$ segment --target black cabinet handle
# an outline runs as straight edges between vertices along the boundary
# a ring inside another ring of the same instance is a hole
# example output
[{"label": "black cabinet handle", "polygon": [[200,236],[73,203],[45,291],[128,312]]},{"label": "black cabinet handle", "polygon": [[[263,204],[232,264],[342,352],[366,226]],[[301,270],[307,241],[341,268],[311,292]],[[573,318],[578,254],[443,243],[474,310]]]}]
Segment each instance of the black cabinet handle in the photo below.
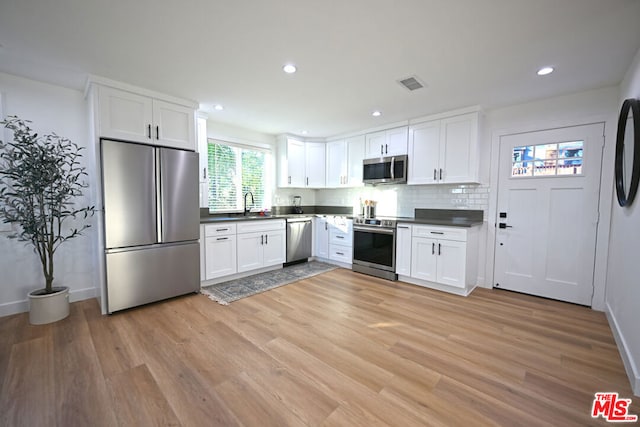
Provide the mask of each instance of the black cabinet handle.
[{"label": "black cabinet handle", "polygon": [[342,252],[336,252],[337,255],[341,255],[344,256],[344,253]]},{"label": "black cabinet handle", "polygon": [[226,228],[220,228],[215,230],[218,232],[225,231],[227,231],[230,229]]},{"label": "black cabinet handle", "polygon": [[344,239],[344,236],[342,236],[338,235],[338,236],[335,237],[339,239]]},{"label": "black cabinet handle", "polygon": [[407,229],[410,227],[406,226],[397,226],[397,228],[403,229]]},{"label": "black cabinet handle", "polygon": [[215,239],[219,241],[224,240],[228,240],[228,237],[223,237],[221,238],[220,238]]},{"label": "black cabinet handle", "polygon": [[291,184],[291,176],[288,176],[288,184]]},{"label": "black cabinet handle", "polygon": [[434,167],[434,173],[433,178],[435,182],[437,179],[437,171]]},{"label": "black cabinet handle", "polygon": [[441,232],[432,231],[429,233],[433,234],[442,235],[445,233],[443,232]]},{"label": "black cabinet handle", "polygon": [[438,255],[441,255],[441,245],[439,242],[438,247]]},{"label": "black cabinet handle", "polygon": [[265,235],[265,244],[268,244],[268,235]]},{"label": "black cabinet handle", "polygon": [[432,243],[432,255],[435,255],[435,243]]},{"label": "black cabinet handle", "polygon": [[264,235],[261,235],[261,245],[264,245]]},{"label": "black cabinet handle", "polygon": [[148,138],[150,139],[152,138],[151,129],[151,124],[148,124]]},{"label": "black cabinet handle", "polygon": [[385,144],[385,154],[388,154],[388,146],[389,145]]},{"label": "black cabinet handle", "polygon": [[156,126],[156,139],[158,140],[160,139],[159,134],[159,126]]},{"label": "black cabinet handle", "polygon": [[384,154],[383,149],[384,148],[382,144],[381,145],[381,155],[383,155]]},{"label": "black cabinet handle", "polygon": [[442,180],[443,178],[443,170],[444,169],[440,168],[440,172],[439,179]]}]

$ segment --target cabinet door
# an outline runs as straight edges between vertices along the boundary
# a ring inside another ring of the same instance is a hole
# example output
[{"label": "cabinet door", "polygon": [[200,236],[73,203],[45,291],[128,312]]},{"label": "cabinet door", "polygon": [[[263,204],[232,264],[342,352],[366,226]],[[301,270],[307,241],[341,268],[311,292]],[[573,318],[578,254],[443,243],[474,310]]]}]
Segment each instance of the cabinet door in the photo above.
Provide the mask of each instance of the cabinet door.
[{"label": "cabinet door", "polygon": [[443,171],[443,176],[441,182],[448,183],[478,182],[477,174],[478,166],[477,150],[478,130],[478,113],[471,113],[441,120],[441,140],[440,167]]},{"label": "cabinet door", "polygon": [[329,238],[328,223],[327,218],[315,218],[314,227],[314,252],[315,250],[314,256],[327,259],[329,255]]},{"label": "cabinet door", "polygon": [[265,267],[279,264],[283,264],[286,260],[286,253],[285,230],[280,230],[276,231],[270,231],[264,233],[265,238],[263,248],[264,253],[263,258],[263,264]]},{"label": "cabinet door", "polygon": [[411,260],[411,277],[435,282],[437,278],[437,241],[438,240],[418,237],[413,237],[412,240],[411,251],[412,255]]},{"label": "cabinet door", "polygon": [[407,154],[408,129],[406,126],[401,128],[391,129],[386,131],[384,154],[386,156],[403,155]]},{"label": "cabinet door", "polygon": [[326,172],[325,167],[326,143],[305,143],[305,165],[306,175],[305,186],[313,188],[325,188],[325,174]]},{"label": "cabinet door", "polygon": [[344,139],[339,141],[334,141],[326,143],[326,187],[331,188],[346,186],[347,164],[347,160],[345,157],[345,143]]},{"label": "cabinet door", "polygon": [[306,143],[290,139],[287,142],[287,186],[300,188],[301,187],[305,187],[305,144]]},{"label": "cabinet door", "polygon": [[396,246],[396,273],[401,275],[410,276],[411,274],[412,230],[410,225],[397,225]]},{"label": "cabinet door", "polygon": [[152,127],[152,100],[151,98],[120,90],[102,86],[100,86],[98,91],[99,105],[99,136],[131,141],[151,143]]},{"label": "cabinet door", "polygon": [[466,254],[466,243],[457,241],[438,240],[436,249],[437,257],[437,277],[435,281],[447,285],[462,288],[466,287],[465,278]]},{"label": "cabinet door", "polygon": [[417,124],[409,129],[409,148],[408,175],[407,184],[429,184],[436,183],[439,178],[440,136],[440,120]]},{"label": "cabinet door", "polygon": [[264,233],[256,232],[255,233],[237,234],[237,270],[239,273],[260,268],[263,266],[263,257]]},{"label": "cabinet door", "polygon": [[154,142],[160,145],[196,151],[195,128],[195,111],[191,108],[159,100],[153,100],[153,115],[154,125],[153,134]]},{"label": "cabinet door", "polygon": [[366,153],[365,151],[366,158],[384,157],[384,148],[386,141],[386,131],[381,131],[366,135]]},{"label": "cabinet door", "polygon": [[347,153],[347,160],[346,185],[351,187],[363,185],[363,160],[365,157],[365,135],[361,135],[356,137],[348,138],[345,141]]},{"label": "cabinet door", "polygon": [[208,280],[236,273],[236,235],[212,237],[206,238],[206,279]]}]

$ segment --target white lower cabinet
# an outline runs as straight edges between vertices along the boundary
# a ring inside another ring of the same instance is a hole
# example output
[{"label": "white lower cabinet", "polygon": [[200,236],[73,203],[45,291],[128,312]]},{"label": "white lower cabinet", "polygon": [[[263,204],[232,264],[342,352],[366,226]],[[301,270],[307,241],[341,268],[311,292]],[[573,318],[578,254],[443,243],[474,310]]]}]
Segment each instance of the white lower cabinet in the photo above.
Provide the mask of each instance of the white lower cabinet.
[{"label": "white lower cabinet", "polygon": [[409,276],[411,272],[412,236],[411,235],[412,226],[408,224],[398,224],[396,234],[396,274]]},{"label": "white lower cabinet", "polygon": [[327,217],[316,217],[313,221],[314,240],[313,249],[313,256],[320,258],[329,259],[329,239],[328,222]]},{"label": "white lower cabinet", "polygon": [[204,226],[205,246],[205,272],[204,279],[209,280],[228,275],[237,273],[236,256],[236,225],[228,223],[220,223],[218,224],[209,224]]},{"label": "white lower cabinet", "polygon": [[326,260],[347,264],[352,264],[353,240],[353,220],[342,217],[327,216],[315,218],[314,225],[314,256]]},{"label": "white lower cabinet", "polygon": [[477,277],[477,264],[478,250],[477,227],[464,228],[420,225],[399,224],[398,228],[396,252],[396,272],[400,275],[400,279],[412,283],[464,295],[468,295],[476,285]]},{"label": "white lower cabinet", "polygon": [[239,273],[284,263],[286,259],[285,230],[285,221],[281,220],[270,220],[268,221],[260,220],[243,222],[237,225],[237,271]]}]

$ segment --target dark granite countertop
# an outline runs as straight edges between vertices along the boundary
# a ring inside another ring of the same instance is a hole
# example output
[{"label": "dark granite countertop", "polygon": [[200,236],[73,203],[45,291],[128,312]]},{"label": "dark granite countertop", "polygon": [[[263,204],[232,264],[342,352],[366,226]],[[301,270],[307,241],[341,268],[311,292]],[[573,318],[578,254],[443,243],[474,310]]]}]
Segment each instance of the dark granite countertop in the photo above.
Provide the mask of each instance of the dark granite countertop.
[{"label": "dark granite countertop", "polygon": [[[471,227],[483,224],[483,211],[479,210],[423,209],[415,209],[415,217],[385,217],[382,219],[392,219],[400,223],[463,227]],[[200,223],[209,223],[233,221],[263,220],[331,216],[340,216],[353,219],[353,215],[345,213],[352,208],[320,207],[303,207],[304,214],[296,214],[287,209],[274,209],[275,214],[263,216],[253,213],[250,215],[245,216],[241,214],[224,214],[210,215],[205,211],[201,214]]]},{"label": "dark granite countertop", "polygon": [[466,219],[462,219],[454,218],[448,220],[446,219],[436,219],[414,218],[403,217],[401,218],[396,218],[397,223],[402,223],[419,224],[428,225],[450,226],[461,227],[470,227],[483,224],[483,220],[475,221]]}]

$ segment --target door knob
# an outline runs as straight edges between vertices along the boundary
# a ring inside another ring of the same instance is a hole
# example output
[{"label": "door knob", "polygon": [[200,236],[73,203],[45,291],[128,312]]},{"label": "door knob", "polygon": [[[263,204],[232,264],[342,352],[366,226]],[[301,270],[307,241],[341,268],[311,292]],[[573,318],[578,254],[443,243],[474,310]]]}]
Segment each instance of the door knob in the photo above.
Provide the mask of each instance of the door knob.
[{"label": "door knob", "polygon": [[512,228],[512,226],[510,226],[505,223],[499,223],[499,228],[501,229]]}]

